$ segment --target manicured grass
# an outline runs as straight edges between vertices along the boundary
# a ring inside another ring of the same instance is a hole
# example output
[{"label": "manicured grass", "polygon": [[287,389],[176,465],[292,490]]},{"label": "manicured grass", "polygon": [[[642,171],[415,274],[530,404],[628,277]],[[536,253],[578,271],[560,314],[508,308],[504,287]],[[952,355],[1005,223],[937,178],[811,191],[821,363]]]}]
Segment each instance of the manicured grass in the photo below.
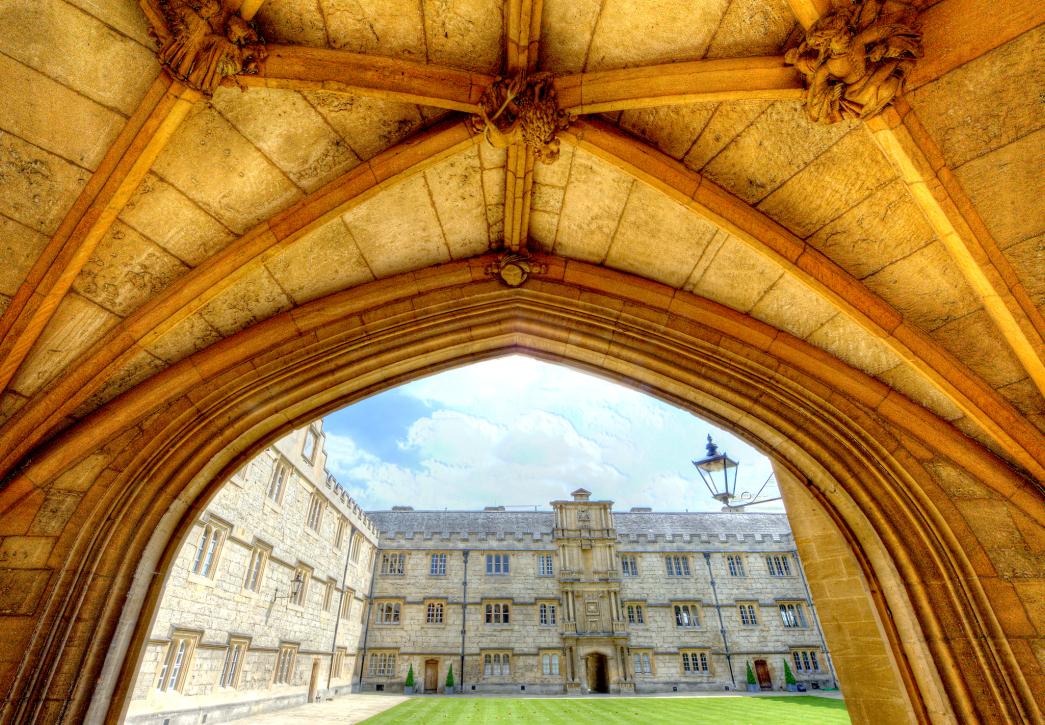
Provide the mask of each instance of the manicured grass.
[{"label": "manicured grass", "polygon": [[677,698],[536,699],[518,698],[477,698],[432,696],[412,699],[365,721],[366,725],[381,725],[451,723],[457,724],[536,723],[551,725],[583,725],[588,722],[603,725],[677,725],[681,723],[703,723],[718,725],[848,725],[850,721],[844,701],[810,696],[779,697]]}]

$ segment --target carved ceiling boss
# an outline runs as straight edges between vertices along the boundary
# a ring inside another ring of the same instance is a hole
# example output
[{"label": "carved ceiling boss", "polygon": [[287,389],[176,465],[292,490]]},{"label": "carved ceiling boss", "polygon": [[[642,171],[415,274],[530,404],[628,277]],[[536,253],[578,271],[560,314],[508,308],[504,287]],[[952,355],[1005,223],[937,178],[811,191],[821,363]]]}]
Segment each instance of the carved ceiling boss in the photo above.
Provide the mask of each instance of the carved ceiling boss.
[{"label": "carved ceiling boss", "polygon": [[153,28],[160,46],[159,59],[172,75],[206,95],[210,95],[224,79],[240,74],[256,74],[266,54],[263,40],[251,25],[219,0],[148,0],[166,21],[166,28]]},{"label": "carved ceiling boss", "polygon": [[484,91],[479,103],[479,114],[471,118],[476,131],[481,131],[488,142],[498,148],[506,148],[511,144],[521,142],[533,149],[536,158],[546,164],[553,163],[559,156],[559,141],[556,137],[557,132],[567,128],[570,121],[568,114],[558,108],[552,74],[543,72],[509,78],[499,78]]},{"label": "carved ceiling boss", "polygon": [[785,54],[785,61],[804,74],[807,88],[806,109],[811,120],[821,123],[833,123],[848,119],[866,119],[880,112],[901,92],[905,79],[916,59],[922,56],[921,34],[913,28],[913,13],[890,16],[883,16],[883,0],[866,0],[861,2],[836,7],[810,27],[802,43]]}]

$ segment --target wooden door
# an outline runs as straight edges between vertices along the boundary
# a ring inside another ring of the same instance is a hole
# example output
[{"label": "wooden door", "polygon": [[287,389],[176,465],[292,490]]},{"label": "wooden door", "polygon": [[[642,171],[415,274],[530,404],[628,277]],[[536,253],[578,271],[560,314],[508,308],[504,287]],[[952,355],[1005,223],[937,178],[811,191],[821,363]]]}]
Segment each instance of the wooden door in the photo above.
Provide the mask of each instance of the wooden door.
[{"label": "wooden door", "polygon": [[765,660],[755,660],[756,674],[760,688],[764,690],[768,690],[772,689],[772,682],[768,666]]},{"label": "wooden door", "polygon": [[429,660],[425,662],[424,692],[436,692],[438,688],[438,660]]}]

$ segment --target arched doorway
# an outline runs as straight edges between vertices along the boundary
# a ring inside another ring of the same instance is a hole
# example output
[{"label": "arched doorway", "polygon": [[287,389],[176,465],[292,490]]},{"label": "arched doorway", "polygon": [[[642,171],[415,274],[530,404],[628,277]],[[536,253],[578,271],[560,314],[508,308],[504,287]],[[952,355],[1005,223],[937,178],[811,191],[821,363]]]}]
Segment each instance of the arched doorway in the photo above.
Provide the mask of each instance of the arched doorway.
[{"label": "arched doorway", "polygon": [[608,659],[606,655],[598,652],[594,652],[586,656],[586,662],[587,676],[588,680],[587,684],[589,692],[600,693],[609,693]]},{"label": "arched doorway", "polygon": [[[655,287],[627,275],[599,271],[601,292],[593,295],[581,264],[567,263],[576,273],[519,290],[506,289],[468,272],[486,259],[434,269],[420,293],[412,275],[339,293],[268,320],[159,374],[34,454],[5,490],[0,525],[13,531],[56,491],[83,491],[75,513],[37,535],[52,540],[45,559],[32,560],[32,599],[9,629],[18,638],[4,713],[5,721],[117,721],[137,664],[126,653],[138,651],[167,567],[185,532],[185,520],[244,460],[283,432],[336,408],[414,377],[487,357],[522,352],[621,380],[733,430],[767,454],[806,493],[854,562],[855,579],[846,583],[844,606],[872,624],[866,633],[884,645],[879,660],[895,698],[887,705],[904,722],[988,721],[999,713],[1032,720],[1038,706],[1013,654],[1007,620],[999,621],[981,585],[983,550],[940,483],[939,471],[959,466],[988,496],[997,496],[1028,516],[1040,516],[1040,497],[984,450],[964,445],[956,429],[929,420],[902,397],[874,407],[868,397],[873,381],[802,343],[752,323],[738,327],[735,313],[696,297],[657,295]],[[859,710],[861,698],[859,675],[870,663],[856,648],[835,654],[840,676],[853,675],[847,694]],[[388,292],[399,285],[408,304]]]}]

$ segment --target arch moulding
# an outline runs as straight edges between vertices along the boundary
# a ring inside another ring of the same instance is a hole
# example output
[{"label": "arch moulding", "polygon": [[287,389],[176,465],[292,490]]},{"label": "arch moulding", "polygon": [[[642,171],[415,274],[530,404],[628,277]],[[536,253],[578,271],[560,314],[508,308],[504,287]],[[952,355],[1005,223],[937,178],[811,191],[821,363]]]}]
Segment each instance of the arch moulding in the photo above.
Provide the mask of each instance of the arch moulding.
[{"label": "arch moulding", "polygon": [[[115,722],[119,719],[168,566],[194,517],[229,474],[257,451],[293,427],[373,393],[440,370],[504,354],[525,353],[621,381],[735,431],[764,452],[828,517],[853,566],[851,609],[822,607],[822,616],[855,723],[888,713],[903,722],[1040,722],[1042,704],[1035,699],[1034,674],[1013,652],[1026,644],[1026,632],[993,608],[987,592],[997,578],[986,546],[934,472],[945,466],[963,470],[983,492],[1042,525],[1041,491],[947,424],[886,387],[791,336],[709,301],[622,273],[555,257],[540,258],[545,270],[519,289],[509,289],[486,273],[492,255],[386,279],[334,294],[257,324],[182,361],[135,387],[31,454],[0,491],[0,579],[4,590],[0,626],[10,644],[1,655],[3,722]],[[810,571],[811,584],[828,588],[824,575]],[[854,621],[868,623],[860,639],[852,633]]]}]

